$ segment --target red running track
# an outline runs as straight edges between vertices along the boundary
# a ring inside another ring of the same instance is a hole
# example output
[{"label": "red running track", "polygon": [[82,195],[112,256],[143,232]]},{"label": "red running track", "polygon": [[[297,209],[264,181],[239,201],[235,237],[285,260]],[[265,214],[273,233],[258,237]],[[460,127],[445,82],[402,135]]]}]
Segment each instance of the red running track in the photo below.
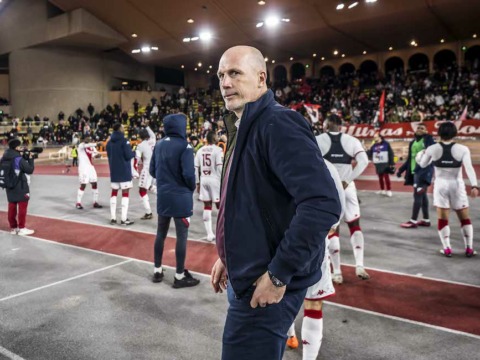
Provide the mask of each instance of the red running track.
[{"label": "red running track", "polygon": [[[337,294],[328,301],[357,308],[473,334],[480,335],[480,307],[478,306],[480,297],[480,288],[464,285],[459,285],[371,270],[369,272],[372,278],[366,282],[355,277],[353,267],[344,266],[343,270],[344,276],[344,285],[336,286]],[[35,236],[44,239],[147,261],[153,261],[154,234],[148,234],[112,227],[85,224],[29,215],[28,222],[30,227],[36,230]],[[189,241],[186,262],[186,267],[200,273],[208,274],[217,257],[215,245],[207,243]],[[175,267],[175,240],[171,238],[166,239],[163,264]],[[8,231],[5,212],[0,211],[0,229]]]}]

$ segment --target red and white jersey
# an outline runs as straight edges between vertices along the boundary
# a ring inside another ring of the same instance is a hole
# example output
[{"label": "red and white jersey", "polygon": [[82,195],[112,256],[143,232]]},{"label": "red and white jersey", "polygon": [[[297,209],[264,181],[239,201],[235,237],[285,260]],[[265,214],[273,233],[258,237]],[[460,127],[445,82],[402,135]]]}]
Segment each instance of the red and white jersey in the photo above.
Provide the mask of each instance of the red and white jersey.
[{"label": "red and white jersey", "polygon": [[83,171],[87,171],[89,168],[93,166],[93,157],[98,154],[98,152],[96,148],[97,144],[95,143],[85,143],[83,142],[78,145],[78,157],[79,173]]},{"label": "red and white jersey", "polygon": [[[463,144],[454,143],[451,149],[452,160],[462,163],[462,164],[465,169],[466,174],[472,186],[476,186],[478,185],[475,171],[473,167],[469,148]],[[416,157],[417,164],[422,167],[428,166],[431,162],[435,162],[443,157],[443,148],[441,144],[437,143],[418,153]],[[462,167],[439,167],[435,166],[435,183],[438,180],[454,180],[463,182]],[[446,145],[448,145],[452,142],[442,142]]]},{"label": "red and white jersey", "polygon": [[[354,169],[351,164],[345,164],[335,163],[333,164],[337,170],[341,180],[349,183],[361,175],[368,165],[368,158],[364,149],[360,141],[356,138],[347,134],[342,134],[340,141],[342,147],[345,153],[357,161],[357,163]],[[317,142],[323,156],[329,153],[332,143],[330,138],[327,133],[316,136]],[[331,132],[332,135],[336,135],[339,133]]]},{"label": "red and white jersey", "polygon": [[152,156],[154,147],[156,143],[156,139],[155,135],[151,129],[148,126],[146,129],[150,135],[149,139],[144,140],[139,144],[137,145],[136,150],[136,157],[138,163],[143,163],[143,169],[146,169],[147,173],[149,170],[150,163]]},{"label": "red and white jersey", "polygon": [[195,157],[196,179],[199,184],[199,173],[201,177],[211,177],[218,178],[220,181],[223,162],[223,152],[221,148],[215,145],[205,145],[198,150]]}]

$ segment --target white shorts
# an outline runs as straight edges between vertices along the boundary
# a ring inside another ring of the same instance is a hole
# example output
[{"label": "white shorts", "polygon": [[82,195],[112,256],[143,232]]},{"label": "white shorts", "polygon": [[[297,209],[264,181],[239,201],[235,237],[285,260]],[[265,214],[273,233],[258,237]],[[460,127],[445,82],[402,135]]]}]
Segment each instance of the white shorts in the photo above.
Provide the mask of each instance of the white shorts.
[{"label": "white shorts", "polygon": [[148,170],[149,169],[143,169],[140,174],[138,186],[141,188],[150,189],[150,188],[153,184],[153,178],[150,174]]},{"label": "white shorts", "polygon": [[201,177],[200,184],[200,191],[199,200],[204,201],[211,201],[217,204],[220,200],[220,179],[214,177],[208,176],[210,177]]},{"label": "white shorts", "polygon": [[355,183],[352,181],[345,190],[345,210],[344,219],[347,223],[351,222],[360,218],[360,210],[357,193]]},{"label": "white shorts", "polygon": [[95,169],[92,165],[86,169],[79,169],[79,180],[80,184],[85,184],[97,182],[97,174]]},{"label": "white shorts", "polygon": [[468,198],[466,191],[465,184],[462,180],[445,180],[436,178],[434,184],[434,190],[433,194],[434,204],[435,207],[443,208],[447,209],[450,208],[454,210],[460,210],[469,207],[469,203]]},{"label": "white shorts", "polygon": [[[335,294],[335,289],[332,281],[330,269],[330,262],[329,257],[328,246],[326,246],[325,252],[325,256],[321,266],[322,276],[320,280],[315,284],[309,287],[306,294],[305,299],[308,300],[322,300],[326,298]],[[328,244],[328,239],[326,239],[326,244]]]},{"label": "white shorts", "polygon": [[122,190],[129,189],[133,187],[133,183],[132,181],[128,181],[128,182],[115,183],[111,183],[111,187],[113,190],[117,190],[122,189]]}]

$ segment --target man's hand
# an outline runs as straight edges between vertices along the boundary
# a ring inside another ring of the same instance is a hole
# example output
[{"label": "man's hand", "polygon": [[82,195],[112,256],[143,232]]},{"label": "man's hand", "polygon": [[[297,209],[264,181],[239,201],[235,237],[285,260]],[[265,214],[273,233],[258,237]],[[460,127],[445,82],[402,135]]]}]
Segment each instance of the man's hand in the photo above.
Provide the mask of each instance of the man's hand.
[{"label": "man's hand", "polygon": [[475,198],[479,195],[479,191],[478,188],[472,188],[471,191],[471,195],[470,193],[471,198]]},{"label": "man's hand", "polygon": [[401,172],[397,172],[396,175],[399,179],[402,175],[402,173]]},{"label": "man's hand", "polygon": [[213,267],[212,266],[211,277],[211,284],[216,294],[217,293],[222,293],[227,287],[227,278],[228,280],[226,269],[223,263],[220,258],[215,262],[215,263]]},{"label": "man's hand", "polygon": [[345,181],[342,181],[343,190],[344,189],[346,189],[348,187],[349,183]]},{"label": "man's hand", "polygon": [[256,282],[254,285],[256,285],[256,288],[253,294],[250,304],[252,308],[256,308],[257,306],[264,307],[270,304],[274,304],[279,303],[282,299],[284,295],[286,290],[286,286],[280,287],[274,286],[269,276],[268,272],[265,272]]}]

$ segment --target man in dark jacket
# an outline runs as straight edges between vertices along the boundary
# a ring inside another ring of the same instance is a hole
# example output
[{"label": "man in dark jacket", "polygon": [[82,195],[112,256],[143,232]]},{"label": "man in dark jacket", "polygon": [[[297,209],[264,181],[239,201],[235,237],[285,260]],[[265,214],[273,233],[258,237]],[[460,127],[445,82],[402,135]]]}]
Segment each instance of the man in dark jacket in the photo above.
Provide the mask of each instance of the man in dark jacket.
[{"label": "man in dark jacket", "polygon": [[[414,194],[414,201],[411,219],[399,226],[406,228],[416,228],[419,226],[430,227],[431,223],[429,217],[429,202],[427,194],[428,187],[431,183],[433,174],[433,165],[422,168],[417,165],[415,159],[417,154],[435,143],[433,137],[429,134],[425,125],[419,122],[415,132],[415,138],[410,142],[407,160],[399,169],[397,173],[397,177],[401,177],[402,173],[405,172],[405,180],[404,185],[413,185]],[[417,221],[421,207],[423,215],[423,220]]]},{"label": "man in dark jacket", "polygon": [[[13,138],[8,143],[9,148],[5,152],[0,162],[8,162],[10,166],[13,165],[10,169],[15,172],[14,183],[10,186],[6,186],[6,192],[8,203],[8,219],[12,234],[25,235],[32,235],[35,231],[25,227],[28,202],[30,198],[29,181],[27,175],[33,174],[34,168],[34,162],[33,157],[24,158],[20,152],[21,139]],[[18,212],[18,221],[17,218],[17,210]]]},{"label": "man in dark jacket", "polygon": [[339,219],[341,208],[339,197],[333,180],[323,160],[322,155],[307,121],[298,113],[282,106],[275,101],[273,93],[266,86],[266,68],[263,55],[255,47],[237,46],[226,51],[220,59],[218,73],[221,91],[227,109],[234,113],[225,120],[228,136],[228,144],[224,164],[219,214],[217,224],[217,249],[220,257],[212,268],[211,284],[217,293],[227,289],[229,304],[223,339],[222,360],[251,359],[281,359],[284,352],[288,329],[300,308],[307,289],[321,278],[321,264],[324,257],[325,239],[329,230]]},{"label": "man in dark jacket", "polygon": [[119,123],[115,123],[113,126],[113,132],[110,139],[107,144],[106,147],[110,170],[111,186],[112,189],[110,202],[111,218],[111,224],[113,225],[117,223],[116,218],[116,209],[118,189],[122,189],[121,214],[121,225],[132,225],[134,222],[128,219],[129,189],[133,187],[132,178],[132,165],[131,161],[135,155],[130,145],[129,141],[125,138],[123,125]]},{"label": "man in dark jacket", "polygon": [[193,147],[187,142],[186,127],[186,116],[182,114],[175,114],[164,117],[164,125],[166,137],[155,145],[149,169],[151,176],[156,179],[157,189],[157,207],[158,219],[157,234],[154,249],[154,260],[155,266],[152,281],[156,283],[163,281],[164,274],[161,266],[165,240],[169,227],[171,218],[174,218],[177,238],[175,251],[176,257],[176,272],[173,287],[177,288],[190,287],[198,284],[199,280],[194,278],[184,267],[190,218],[193,214],[193,192],[196,186],[195,179]]}]

